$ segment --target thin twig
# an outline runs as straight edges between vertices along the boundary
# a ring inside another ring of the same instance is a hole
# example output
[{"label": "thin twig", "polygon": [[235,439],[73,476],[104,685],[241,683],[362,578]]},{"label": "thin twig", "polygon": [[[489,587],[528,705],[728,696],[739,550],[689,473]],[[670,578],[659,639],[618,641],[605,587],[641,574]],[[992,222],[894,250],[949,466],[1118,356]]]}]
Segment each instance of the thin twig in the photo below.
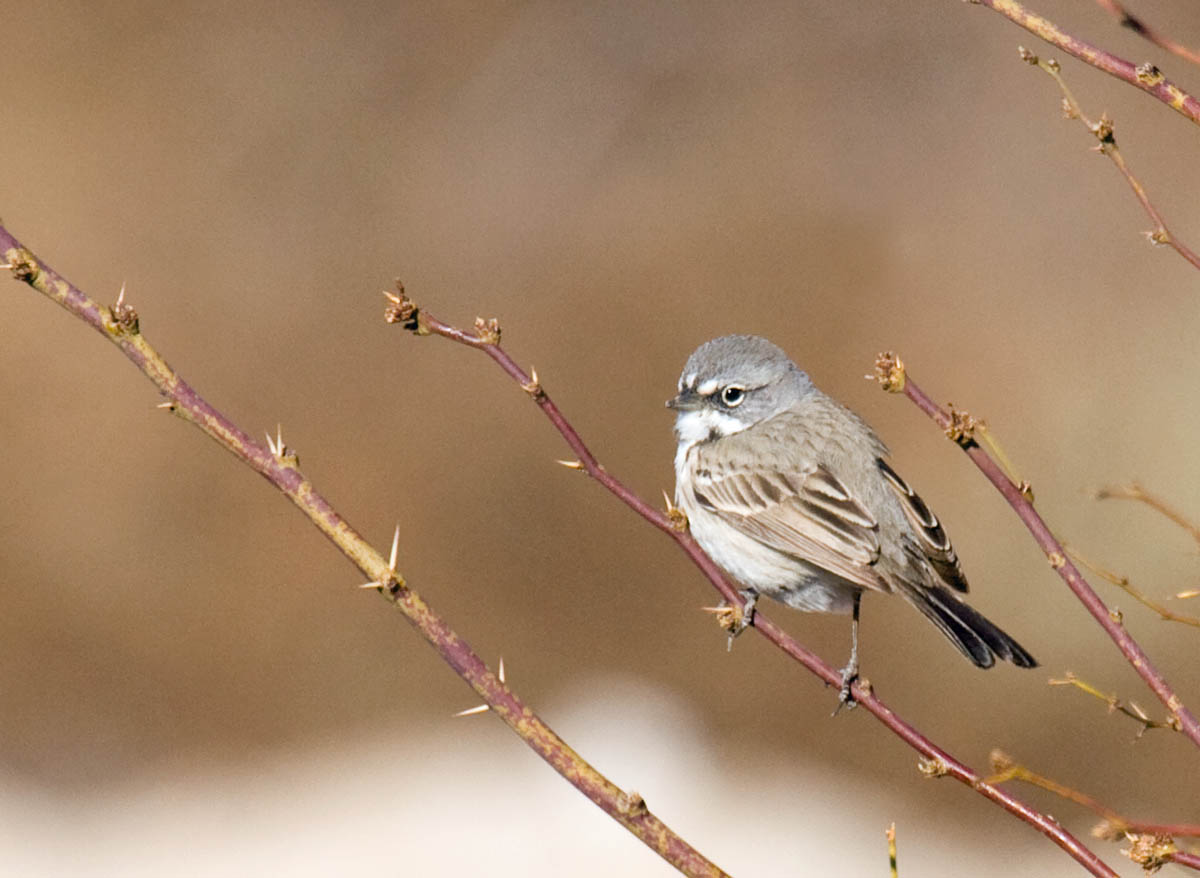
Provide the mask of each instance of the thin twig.
[{"label": "thin twig", "polygon": [[886,831],[886,838],[888,843],[889,861],[889,870],[891,878],[898,878],[896,832],[895,823],[893,822]]},{"label": "thin twig", "polygon": [[[686,519],[653,508],[607,471],[598,461],[534,375],[525,372],[500,345],[500,327],[496,320],[477,319],[472,332],[443,322],[413,302],[398,283],[398,293],[385,293],[389,300],[385,316],[389,323],[396,323],[419,336],[438,335],[485,353],[530,396],[558,431],[577,458],[567,464],[588,474],[651,524],[670,536],[733,608],[741,607],[742,598],[686,529]],[[874,695],[868,680],[860,679],[851,686],[855,701],[922,756],[918,766],[925,777],[953,777],[1044,834],[1092,874],[1116,878],[1116,873],[1094,853],[1053,819],[986,781],[978,773],[946,752],[901,718]],[[834,688],[841,686],[841,673],[791,637],[761,611],[755,611],[752,628],[823,681]]]},{"label": "thin twig", "polygon": [[947,433],[964,451],[1000,492],[1028,529],[1054,569],[1118,647],[1132,666],[1171,713],[1179,718],[1181,730],[1196,746],[1200,747],[1200,724],[1119,619],[1101,600],[1069,558],[1033,505],[969,433],[960,429],[963,413],[956,419],[944,411],[910,379],[900,358],[890,352],[879,355],[876,364],[876,378],[885,390],[904,394]]},{"label": "thin twig", "polygon": [[1140,502],[1161,514],[1189,533],[1193,540],[1200,544],[1200,526],[1158,496],[1148,492],[1137,483],[1131,483],[1123,486],[1107,486],[1098,490],[1095,495],[1095,499],[1124,499]]},{"label": "thin twig", "polygon": [[1200,124],[1200,102],[1162,75],[1148,79],[1139,75],[1137,65],[1066,33],[1047,19],[1027,9],[1015,0],[970,0],[1001,14],[1016,24],[1080,60],[1150,94],[1195,123]]},{"label": "thin twig", "polygon": [[1122,589],[1132,597],[1156,613],[1163,619],[1200,628],[1200,618],[1177,613],[1169,609],[1166,605],[1147,595],[1134,586],[1128,577],[1118,574],[1099,565],[1083,556],[1077,550],[1063,542],[1064,549],[1071,558],[1094,572],[1100,577]]},{"label": "thin twig", "polygon": [[512,690],[493,674],[479,656],[406,583],[395,567],[396,543],[390,561],[377,552],[333,508],[300,473],[296,454],[285,446],[280,432],[266,449],[209,404],[171,368],[140,332],[136,312],[121,297],[111,309],[95,302],[39,260],[0,225],[0,253],[16,277],[78,317],[118,347],[168,400],[160,407],[190,422],[282,491],[370,580],[369,584],[394,605],[442,657],[523,740],[571,784],[685,875],[722,876],[726,875],[649,811],[637,793],[626,793],[593,768],[549,728]]},{"label": "thin twig", "polygon": [[1139,723],[1141,727],[1136,737],[1140,738],[1149,729],[1165,729],[1175,731],[1180,731],[1178,720],[1172,716],[1162,721],[1152,720],[1141,707],[1132,701],[1128,702],[1123,701],[1114,694],[1107,694],[1068,671],[1063,679],[1052,679],[1048,681],[1051,686],[1072,686],[1106,703],[1110,713],[1119,712]]},{"label": "thin twig", "polygon": [[1093,836],[1111,840],[1123,837],[1127,833],[1146,833],[1171,836],[1200,837],[1200,825],[1190,824],[1164,824],[1133,820],[1124,816],[1088,795],[1037,773],[1015,761],[1012,757],[1000,750],[993,750],[990,756],[993,774],[987,781],[997,784],[1015,780],[1039,787],[1084,807],[1103,817],[1104,821],[1093,830]]},{"label": "thin twig", "polygon": [[1157,46],[1194,64],[1200,64],[1200,53],[1184,46],[1171,38],[1161,34],[1144,23],[1142,19],[1132,14],[1117,0],[1097,0],[1098,4],[1119,20],[1121,26],[1128,28]]},{"label": "thin twig", "polygon": [[[1163,217],[1150,200],[1141,182],[1132,172],[1119,149],[1114,134],[1114,122],[1103,113],[1098,121],[1093,121],[1085,114],[1061,75],[1060,65],[1055,59],[1043,59],[1023,47],[1018,47],[1022,60],[1044,71],[1056,81],[1063,95],[1063,115],[1069,119],[1078,119],[1098,141],[1095,150],[1109,158],[1128,183],[1139,203],[1154,224],[1154,228],[1144,234],[1152,244],[1169,246],[1196,268],[1200,268],[1200,256],[1179,241],[1167,226]],[[1139,75],[1151,79],[1163,75],[1152,65],[1138,66]]]}]

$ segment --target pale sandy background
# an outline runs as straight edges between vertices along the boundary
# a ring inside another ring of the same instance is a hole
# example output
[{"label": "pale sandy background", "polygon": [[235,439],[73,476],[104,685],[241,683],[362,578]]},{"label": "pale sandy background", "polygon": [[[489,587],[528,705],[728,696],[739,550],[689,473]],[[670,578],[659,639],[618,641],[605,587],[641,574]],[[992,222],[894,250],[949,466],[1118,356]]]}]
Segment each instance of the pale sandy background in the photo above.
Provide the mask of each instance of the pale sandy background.
[{"label": "pale sandy background", "polygon": [[[1196,751],[1177,735],[1147,735],[1083,695],[1045,684],[1070,668],[1161,713],[1126,664],[1057,579],[1001,498],[916,409],[863,380],[878,349],[897,348],[931,394],[986,416],[1036,488],[1040,508],[1059,533],[1161,595],[1200,584],[1195,545],[1143,508],[1090,501],[1093,486],[1136,477],[1198,517],[1200,273],[1139,237],[1148,222],[1079,126],[1061,121],[1053,82],[1017,61],[1017,44],[1035,41],[991,12],[952,0],[897,4],[763,1],[740,4],[14,3],[3,15],[0,217],[49,263],[105,302],[125,283],[147,336],[208,399],[257,436],[280,421],[315,485],[382,548],[400,522],[402,572],[486,658],[505,657],[511,683],[570,741],[734,875],[886,874],[884,827],[898,821],[903,875],[1081,874],[1053,846],[957,784],[920,780],[913,754],[863,712],[829,718],[833,696],[753,636],[729,653],[706,613],[713,592],[673,547],[596,487],[551,463],[565,452],[551,428],[484,357],[438,340],[417,340],[383,323],[381,290],[401,275],[415,298],[446,319],[500,316],[511,352],[538,373],[610,468],[651,499],[672,484],[670,418],[661,406],[694,345],[728,330],[768,333],[891,442],[897,466],[946,519],[983,610],[1030,647],[1044,669],[977,671],[902,603],[866,599],[863,668],[887,701],[957,755],[980,767],[997,746],[1139,818],[1200,820]],[[669,868],[555,777],[493,718],[451,719],[477,699],[287,503],[196,432],[157,410],[154,390],[101,339],[22,286],[4,281],[0,382],[0,871],[43,875],[668,875]],[[1063,67],[1087,109],[1113,113],[1127,156],[1177,230],[1199,244],[1198,128],[1126,86],[1070,61]],[[1164,623],[1102,586],[1187,699],[1200,706],[1197,631]],[[1200,71],[1164,58],[1088,3],[1037,2],[1063,25],[1200,88]],[[845,659],[845,619],[773,613],[832,662]],[[1196,45],[1200,27],[1190,3],[1144,1],[1137,10]],[[1093,819],[1047,794],[1021,792],[1083,834]]]}]

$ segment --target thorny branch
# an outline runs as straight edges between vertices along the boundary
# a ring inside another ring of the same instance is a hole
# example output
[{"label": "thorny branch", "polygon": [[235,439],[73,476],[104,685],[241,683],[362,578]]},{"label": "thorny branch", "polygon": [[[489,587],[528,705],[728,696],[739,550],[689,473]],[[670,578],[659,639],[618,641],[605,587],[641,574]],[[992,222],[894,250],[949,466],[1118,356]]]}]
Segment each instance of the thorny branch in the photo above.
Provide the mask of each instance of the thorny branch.
[{"label": "thorny branch", "polygon": [[722,876],[726,875],[650,812],[640,795],[623,791],[591,766],[550,729],[415,592],[395,569],[396,544],[390,561],[385,561],[315,489],[299,471],[297,455],[284,444],[281,432],[265,449],[209,404],[171,368],[140,332],[137,313],[120,297],[110,309],[91,299],[24,248],[4,227],[0,225],[0,257],[13,275],[91,326],[114,345],[157,387],[167,400],[160,407],[192,423],[279,489],[371,580],[367,587],[374,588],[404,615],[441,656],[531,748],[583,794],[680,871],[690,876]]},{"label": "thorny branch", "polygon": [[1080,60],[1150,94],[1195,123],[1200,124],[1200,101],[1160,74],[1154,77],[1139,76],[1139,66],[1065,32],[1047,19],[1029,10],[1014,0],[969,0],[999,13],[1014,23]]},{"label": "thorny branch", "polygon": [[[1024,47],[1018,47],[1022,60],[1044,71],[1056,81],[1063,95],[1062,107],[1065,118],[1079,120],[1097,140],[1096,151],[1109,158],[1125,179],[1133,191],[1139,203],[1154,224],[1154,228],[1145,234],[1152,244],[1169,246],[1196,268],[1200,268],[1200,256],[1179,241],[1168,228],[1163,217],[1150,200],[1140,180],[1133,174],[1119,149],[1115,138],[1113,121],[1103,114],[1098,121],[1092,121],[1083,111],[1062,77],[1059,63],[1053,59],[1042,59]],[[1145,64],[1138,67],[1138,75],[1149,80],[1162,77],[1161,72],[1153,65]]]},{"label": "thorny branch", "polygon": [[[652,508],[602,466],[535,376],[524,371],[501,346],[498,321],[477,319],[472,332],[444,322],[416,305],[398,282],[396,293],[385,292],[388,303],[384,318],[420,336],[438,335],[485,353],[526,392],[556,428],[578,459],[564,463],[591,476],[646,520],[671,537],[735,611],[742,603],[741,597],[714,562],[700,548],[678,516]],[[1093,875],[1116,878],[1116,873],[1088,848],[1051,817],[1036,810],[987,781],[967,765],[957,760],[896,714],[875,696],[868,680],[860,679],[853,684],[852,693],[857,703],[921,755],[918,765],[922,774],[929,778],[948,776],[958,780],[1047,836]],[[841,687],[841,674],[785,632],[761,611],[755,612],[752,628],[831,687]]]},{"label": "thorny branch", "polygon": [[908,375],[902,362],[893,352],[879,354],[876,363],[876,378],[886,391],[903,393],[956,441],[1005,498],[1031,533],[1053,567],[1071,590],[1119,648],[1134,669],[1172,714],[1179,718],[1181,732],[1200,748],[1200,723],[1153,664],[1142,648],[1126,630],[1122,622],[1100,599],[1070,559],[1023,491],[1006,476],[1003,470],[983,449],[969,433],[956,433],[955,421],[914,383]]}]

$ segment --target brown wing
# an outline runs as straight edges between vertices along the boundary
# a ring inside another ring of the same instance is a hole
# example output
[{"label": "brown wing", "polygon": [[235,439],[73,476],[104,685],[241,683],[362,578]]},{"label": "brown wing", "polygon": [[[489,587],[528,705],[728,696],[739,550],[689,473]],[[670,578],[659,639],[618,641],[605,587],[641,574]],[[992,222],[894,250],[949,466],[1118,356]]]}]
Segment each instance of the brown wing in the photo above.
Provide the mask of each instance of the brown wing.
[{"label": "brown wing", "polygon": [[737,530],[775,550],[810,563],[864,588],[883,591],[892,590],[873,566],[880,556],[877,520],[830,471],[816,464],[760,463],[729,438],[698,448],[692,487],[697,502]]},{"label": "brown wing", "polygon": [[968,591],[968,585],[953,547],[938,519],[924,502],[884,460],[877,459],[877,466],[898,497],[904,513],[917,537],[922,552],[932,568],[945,585],[964,593]]}]

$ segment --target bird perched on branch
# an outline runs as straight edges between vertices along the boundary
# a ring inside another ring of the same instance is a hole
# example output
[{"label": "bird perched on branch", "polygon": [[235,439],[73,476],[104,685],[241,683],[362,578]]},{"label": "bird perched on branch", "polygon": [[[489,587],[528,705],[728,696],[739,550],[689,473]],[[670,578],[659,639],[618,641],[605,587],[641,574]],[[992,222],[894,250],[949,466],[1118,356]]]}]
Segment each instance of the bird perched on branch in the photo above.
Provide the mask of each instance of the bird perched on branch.
[{"label": "bird perched on branch", "polygon": [[850,688],[858,672],[857,638],[860,601],[863,590],[899,595],[929,619],[968,659],[981,668],[991,667],[997,657],[1029,669],[1038,663],[1020,644],[957,596],[969,589],[954,549],[936,516],[885,460],[888,450],[862,418],[820,391],[777,345],[757,336],[729,335],[704,343],[689,358],[678,381],[678,394],[666,404],[676,412],[676,504],[685,513],[696,542],[735,580],[746,600],[741,627],[751,623],[755,599],[763,594],[803,611],[849,613],[853,617],[851,658],[842,672],[841,703],[853,704]]}]

